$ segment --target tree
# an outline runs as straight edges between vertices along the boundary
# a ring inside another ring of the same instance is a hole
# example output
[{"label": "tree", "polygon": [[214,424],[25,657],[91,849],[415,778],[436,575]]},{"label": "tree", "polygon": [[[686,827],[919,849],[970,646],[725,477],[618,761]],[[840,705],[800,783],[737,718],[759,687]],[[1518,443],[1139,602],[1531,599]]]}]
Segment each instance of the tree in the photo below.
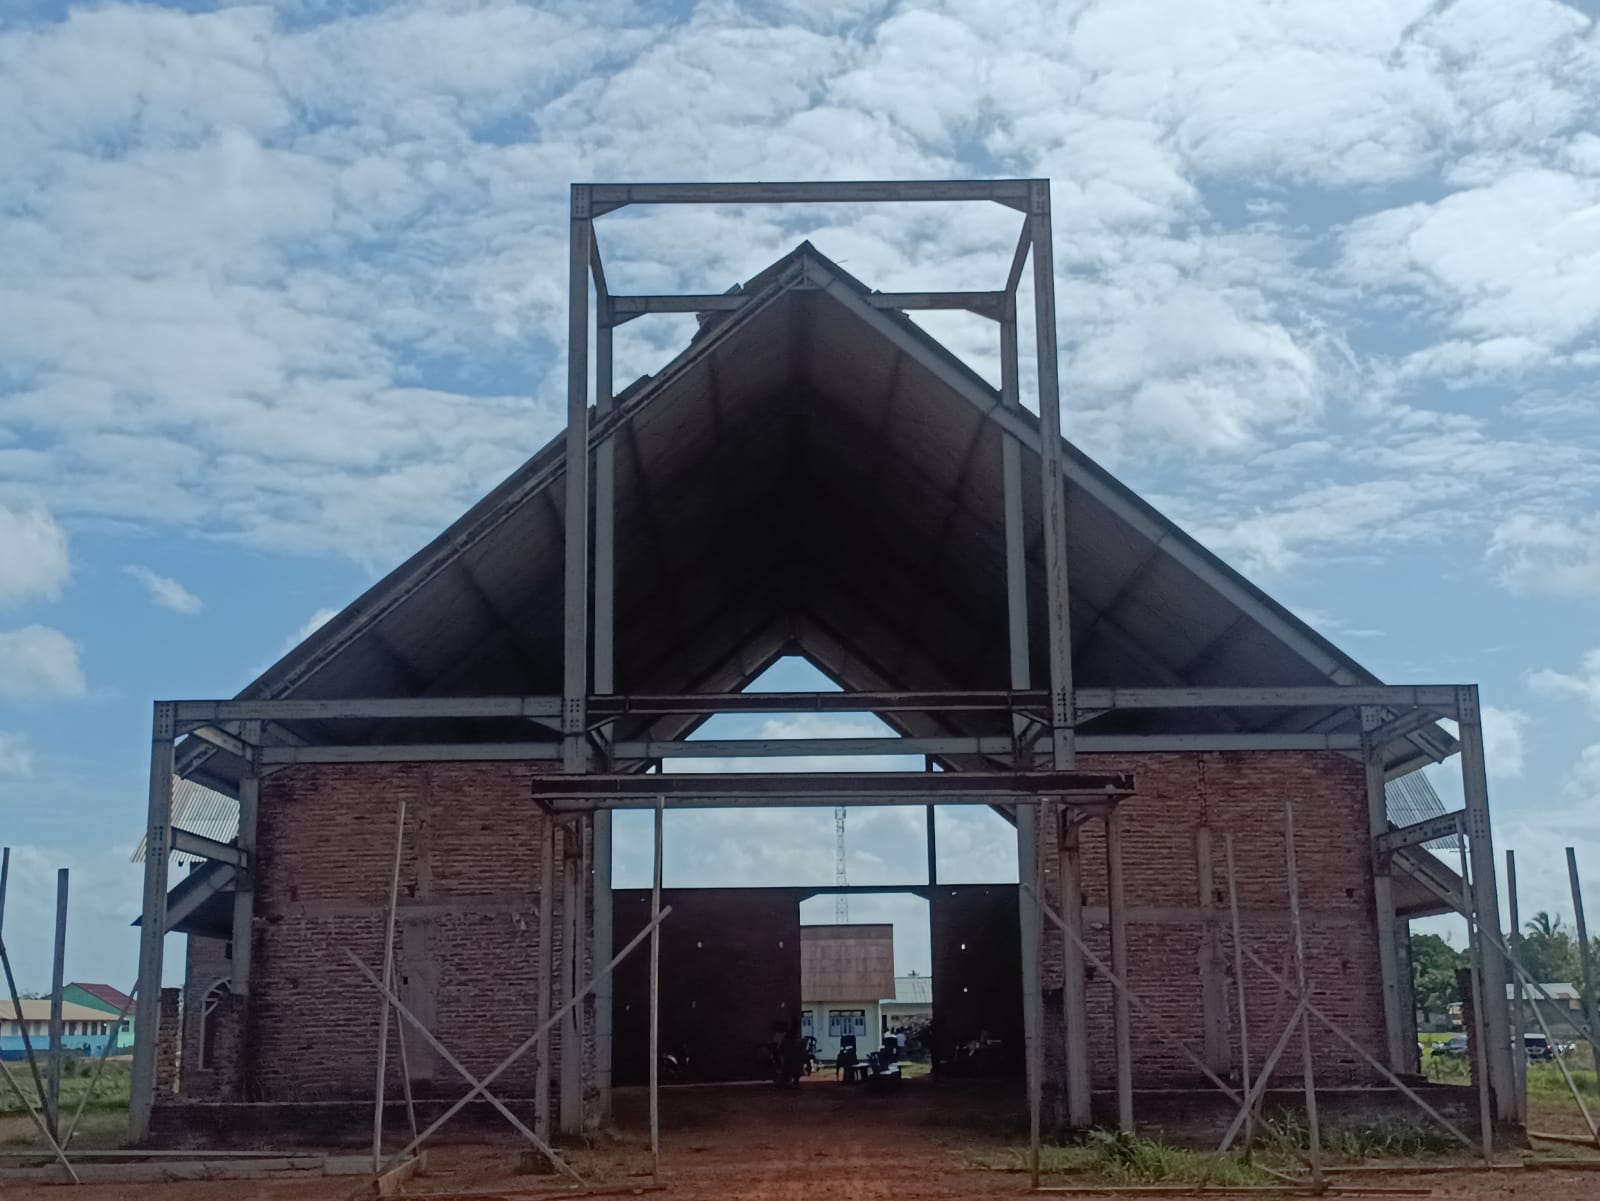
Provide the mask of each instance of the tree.
[{"label": "tree", "polygon": [[1566,930],[1559,915],[1553,916],[1545,911],[1539,911],[1526,923],[1521,942],[1520,957],[1524,968],[1533,979],[1541,983],[1575,981],[1580,974],[1577,949],[1574,939]]},{"label": "tree", "polygon": [[1412,935],[1410,942],[1414,997],[1420,1016],[1425,1024],[1445,1015],[1449,1004],[1459,999],[1456,973],[1466,962],[1466,953],[1457,951],[1438,934]]}]

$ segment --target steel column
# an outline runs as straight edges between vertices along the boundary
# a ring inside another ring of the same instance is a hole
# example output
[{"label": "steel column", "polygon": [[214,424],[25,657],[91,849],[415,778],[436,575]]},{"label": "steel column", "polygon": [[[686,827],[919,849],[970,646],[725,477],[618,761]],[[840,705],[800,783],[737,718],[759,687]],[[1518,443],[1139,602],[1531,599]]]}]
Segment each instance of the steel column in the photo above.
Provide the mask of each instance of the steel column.
[{"label": "steel column", "polygon": [[563,700],[561,718],[564,770],[577,773],[586,770],[586,700],[588,692],[589,621],[589,430],[588,377],[589,273],[593,231],[590,216],[590,191],[585,185],[573,185],[571,196],[567,416],[565,451]]},{"label": "steel column", "polygon": [[1078,827],[1072,813],[1062,813],[1058,828],[1063,948],[1063,1011],[1066,1069],[1067,1121],[1073,1128],[1085,1128],[1092,1123],[1091,1093],[1084,958],[1082,952],[1083,922],[1081,850]]},{"label": "steel column", "polygon": [[[1591,1032],[1600,1033],[1600,1010],[1596,1009],[1595,986],[1583,899],[1574,846],[1565,848],[1578,943],[1580,966],[1580,980],[1583,993],[1582,1003],[1585,1019]],[[1600,1079],[1600,1042],[1590,1038],[1591,1053],[1596,1069],[1597,1079]]]},{"label": "steel column", "polygon": [[[1477,926],[1491,947],[1503,942],[1495,877],[1496,867],[1491,831],[1481,715],[1478,690],[1474,684],[1458,687],[1456,702],[1465,809]],[[1482,954],[1488,1047],[1489,1080],[1495,1099],[1495,1115],[1499,1121],[1516,1121],[1515,1074],[1512,1065],[1511,1032],[1507,1000],[1505,963],[1498,954]]]},{"label": "steel column", "polygon": [[1053,762],[1057,769],[1071,768],[1074,763],[1073,728],[1074,722],[1064,457],[1059,391],[1056,316],[1049,181],[1034,181],[1030,188],[1030,220],[1035,300],[1043,530],[1050,673],[1050,713]]},{"label": "steel column", "polygon": [[547,815],[542,815],[541,822],[538,916],[538,957],[536,963],[536,1023],[541,1032],[536,1045],[536,1077],[535,1090],[537,1099],[534,1126],[539,1137],[547,1142],[552,1132],[551,1113],[551,1043],[549,1025],[555,981],[554,923],[553,918],[555,891],[555,821]]},{"label": "steel column", "polygon": [[[1112,807],[1104,817],[1104,827],[1108,896],[1108,921],[1112,972],[1126,985],[1129,980],[1121,832],[1118,811]],[[1115,990],[1113,1011],[1118,1115],[1119,1130],[1129,1135],[1134,1131],[1131,1034],[1131,1018],[1127,993],[1121,988]]]},{"label": "steel column", "polygon": [[157,702],[154,707],[148,803],[134,1048],[129,1115],[130,1143],[142,1143],[149,1135],[151,1110],[155,1094],[168,877],[170,824],[173,777],[175,706],[169,702]]},{"label": "steel column", "polygon": [[[614,690],[615,582],[615,438],[606,437],[595,450],[595,480],[593,693],[609,694]],[[597,964],[610,960],[613,946],[612,875],[613,844],[611,811],[598,811],[593,818],[592,961]],[[593,1028],[598,1117],[604,1121],[612,1111],[612,1076],[614,983],[609,975],[596,981],[593,1006]],[[609,416],[614,404],[613,332],[610,302],[595,253],[597,308],[595,386],[597,420]],[[608,725],[601,729],[601,742],[609,747],[615,727]]]},{"label": "steel column", "polygon": [[1385,766],[1381,746],[1374,732],[1384,723],[1383,709],[1365,705],[1361,710],[1362,748],[1369,822],[1368,857],[1372,878],[1378,952],[1386,1037],[1386,1060],[1390,1070],[1398,1073],[1408,1070],[1410,1058],[1406,1051],[1400,992],[1399,954],[1395,932],[1396,918],[1389,858],[1378,850],[1377,840],[1389,832],[1385,785]]},{"label": "steel column", "polygon": [[247,745],[246,773],[239,783],[239,819],[237,843],[244,859],[237,869],[232,918],[232,949],[230,991],[234,996],[247,997],[250,993],[253,956],[253,921],[257,871],[256,853],[260,782],[254,763],[255,748],[261,741],[261,722],[252,720],[241,724],[241,738]]},{"label": "steel column", "polygon": [[[69,868],[59,868],[58,872],[49,1023],[48,1094],[45,1100],[47,1121],[54,1136],[60,1139],[60,1090],[64,1052],[63,989],[69,882]],[[16,1014],[20,1022],[22,1016],[20,1012]]]},{"label": "steel column", "polygon": [[[563,891],[562,926],[562,996],[570,1000],[582,990],[582,944],[583,932],[581,918],[582,868],[582,826],[576,822],[562,831],[562,869]],[[561,1050],[559,1065],[559,1129],[563,1135],[576,1135],[582,1132],[582,1032],[578,1006],[568,1006],[560,1026]]]},{"label": "steel column", "polygon": [[1308,983],[1307,964],[1299,897],[1296,840],[1293,806],[1286,803],[1285,825],[1286,869],[1291,927],[1293,942],[1296,992],[1300,1005],[1298,1013],[1301,1035],[1302,1071],[1308,1133],[1312,1189],[1320,1193],[1323,1188],[1319,1113],[1316,1098],[1310,1017],[1305,1008],[1310,996]]},{"label": "steel column", "polygon": [[[1507,898],[1510,929],[1508,945],[1515,962],[1520,963],[1521,951],[1521,929],[1515,855],[1514,850],[1508,848],[1505,852]],[[1517,1112],[1519,1122],[1526,1128],[1527,1121],[1526,1054],[1517,1054],[1512,1057],[1516,1081]],[[1514,1035],[1520,1035],[1524,1029],[1524,987],[1520,972],[1512,971],[1512,1027]]]}]

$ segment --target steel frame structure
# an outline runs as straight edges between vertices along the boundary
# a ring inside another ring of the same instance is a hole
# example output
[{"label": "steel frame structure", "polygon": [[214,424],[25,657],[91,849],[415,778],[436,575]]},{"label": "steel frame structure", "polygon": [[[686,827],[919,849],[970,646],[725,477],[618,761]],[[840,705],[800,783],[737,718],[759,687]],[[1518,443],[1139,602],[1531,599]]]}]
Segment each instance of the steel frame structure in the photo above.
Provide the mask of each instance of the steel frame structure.
[{"label": "steel frame structure", "polygon": [[[611,808],[626,805],[769,805],[861,803],[1002,803],[1014,805],[1021,889],[1022,994],[1032,1128],[1037,1138],[1042,1083],[1043,1019],[1039,972],[1042,931],[1039,801],[1049,817],[1112,812],[1133,781],[1075,772],[1078,750],[1102,752],[1323,750],[1357,757],[1365,764],[1388,1061],[1395,1071],[1407,1064],[1390,856],[1433,835],[1390,829],[1384,802],[1385,746],[1445,717],[1458,723],[1466,810],[1459,817],[1469,839],[1475,912],[1483,938],[1498,940],[1499,924],[1478,693],[1474,685],[1075,689],[1072,676],[1064,469],[1049,181],[1012,180],[573,185],[571,193],[565,484],[563,680],[561,696],[157,701],[153,721],[131,1127],[134,1141],[147,1137],[154,1087],[170,851],[177,848],[227,862],[235,874],[233,992],[249,996],[256,810],[262,777],[294,764],[472,760],[545,760],[530,801],[593,823],[592,886],[569,900],[594,906],[593,962],[610,959]],[[615,326],[650,313],[736,311],[748,295],[613,295],[606,284],[595,219],[628,206],[691,204],[823,204],[952,201],[998,204],[1024,214],[1004,288],[985,292],[872,293],[875,308],[966,310],[998,322],[1002,379],[997,402],[983,411],[1002,433],[1009,686],[1004,691],[615,695],[615,435],[622,426],[613,383],[612,337]],[[1009,713],[1011,737],[692,741],[612,739],[619,717],[734,712],[932,712],[942,710]],[[714,779],[639,773],[667,758],[713,754],[757,757],[838,754],[976,756],[1009,763],[1010,771],[829,777],[778,773]],[[1191,710],[1250,707],[1356,711],[1362,733],[1080,734],[1077,727],[1114,710]],[[242,760],[238,846],[213,846],[170,828],[175,741],[190,736]],[[512,742],[292,744],[265,736],[275,722],[451,718],[467,731],[476,720],[517,718],[547,737]],[[1022,463],[1024,445],[1040,454],[1048,680],[1031,679]],[[1068,953],[1063,993],[1068,1121],[1089,1124],[1088,1042],[1082,958]],[[1019,398],[1018,288],[1032,264],[1038,427],[1027,420]],[[1503,1004],[1490,1004],[1488,1069],[1501,1120],[1516,1119],[1508,1014]],[[609,1109],[611,1002],[609,982],[594,989],[600,1108]],[[579,1064],[562,1061],[560,1127],[571,1132],[582,1122]],[[1483,996],[1503,999],[1505,972],[1499,955],[1482,955]],[[1064,888],[1061,920],[1078,929],[1084,918],[1076,890]],[[1283,623],[1264,603],[1248,598],[1269,630]],[[594,327],[594,404],[589,393],[591,319]]]}]

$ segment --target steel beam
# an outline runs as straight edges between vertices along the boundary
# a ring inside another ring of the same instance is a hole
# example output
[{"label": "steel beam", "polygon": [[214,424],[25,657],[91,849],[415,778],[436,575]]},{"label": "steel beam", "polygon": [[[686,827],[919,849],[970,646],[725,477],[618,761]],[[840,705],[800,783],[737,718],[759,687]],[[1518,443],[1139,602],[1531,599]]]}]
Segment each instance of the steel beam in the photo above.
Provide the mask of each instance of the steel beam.
[{"label": "steel beam", "polygon": [[129,1113],[129,1140],[136,1145],[148,1138],[155,1092],[166,913],[175,728],[174,705],[157,701],[153,713],[146,838],[135,1035]]},{"label": "steel beam", "polygon": [[1406,826],[1386,831],[1374,841],[1380,855],[1388,856],[1401,849],[1455,836],[1464,821],[1464,813],[1457,811],[1434,816]]},{"label": "steel beam", "polygon": [[787,739],[673,740],[622,741],[615,745],[615,757],[621,760],[684,758],[740,757],[745,758],[832,756],[941,756],[967,754],[1005,755],[1013,751],[1014,739],[1002,736],[977,737],[946,737],[824,738]]},{"label": "steel beam", "polygon": [[805,181],[617,184],[593,183],[584,186],[591,197],[591,213],[597,216],[630,205],[698,204],[855,203],[991,201],[1026,212],[1031,185],[1041,181],[1007,179],[999,180],[890,181]]},{"label": "steel beam", "polygon": [[434,697],[319,699],[180,700],[173,703],[179,729],[196,724],[255,719],[266,721],[304,720],[317,721],[348,720],[372,720],[560,717],[563,698],[551,696],[492,697]]},{"label": "steel beam", "polygon": [[1419,706],[1442,711],[1447,716],[1456,717],[1458,687],[1453,685],[1349,685],[1282,687],[1261,687],[1080,689],[1074,699],[1079,710],[1219,708],[1305,708],[1358,707],[1364,705]]},{"label": "steel beam", "polygon": [[164,919],[166,932],[170,933],[182,924],[195,913],[211,898],[232,888],[238,877],[238,868],[228,864],[220,864],[204,869],[203,883],[187,890],[181,899],[167,906]]},{"label": "steel beam", "polygon": [[[1496,882],[1496,865],[1492,840],[1482,726],[1477,686],[1460,686],[1455,701],[1465,804],[1465,826],[1469,839],[1473,896],[1473,908],[1480,936],[1487,936],[1490,947],[1502,942]],[[1481,959],[1488,1048],[1487,1059],[1489,1085],[1494,1095],[1496,1119],[1509,1122],[1516,1121],[1515,1078],[1511,1057],[1511,1035],[1504,960],[1497,954],[1483,953]]]},{"label": "steel beam", "polygon": [[202,858],[222,862],[241,867],[248,863],[249,857],[240,847],[199,835],[187,830],[174,828],[171,832],[170,850]]},{"label": "steel beam", "polygon": [[199,726],[188,731],[190,736],[243,759],[249,759],[252,749],[251,744],[214,726]]},{"label": "steel beam", "polygon": [[965,311],[1000,322],[1007,300],[1006,293],[1001,291],[930,291],[926,292],[873,292],[867,295],[866,301],[876,308],[903,311],[938,310],[949,311]]},{"label": "steel beam", "polygon": [[722,713],[861,712],[1008,711],[1042,708],[1049,698],[1043,690],[975,690],[971,691],[815,691],[660,694],[592,696],[589,703],[591,716],[608,718],[635,715],[651,716],[677,714],[712,715]]},{"label": "steel beam", "polygon": [[714,311],[731,311],[742,307],[757,294],[731,291],[731,293],[615,295],[609,298],[613,324],[621,324],[637,316],[661,313],[696,313]]},{"label": "steel beam", "polygon": [[842,799],[851,804],[1032,803],[1045,796],[1060,796],[1072,805],[1097,805],[1134,793],[1134,777],[1128,773],[1038,771],[1034,772],[883,772],[776,774],[754,773],[672,773],[660,775],[543,775],[532,778],[531,796],[559,811],[580,812],[598,808],[636,807],[650,804],[657,795],[665,796],[669,807],[711,807],[737,804],[776,806],[834,805]]}]

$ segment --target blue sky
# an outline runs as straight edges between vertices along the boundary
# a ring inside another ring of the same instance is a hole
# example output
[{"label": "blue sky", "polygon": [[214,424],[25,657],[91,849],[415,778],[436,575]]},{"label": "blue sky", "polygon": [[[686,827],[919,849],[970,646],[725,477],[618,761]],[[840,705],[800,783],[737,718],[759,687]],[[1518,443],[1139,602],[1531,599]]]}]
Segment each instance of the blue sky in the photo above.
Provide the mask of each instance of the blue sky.
[{"label": "blue sky", "polygon": [[[25,986],[46,980],[49,869],[73,867],[72,976],[128,983],[138,874],[126,861],[141,824],[150,699],[232,693],[315,623],[428,538],[560,427],[567,184],[578,179],[1052,176],[1066,428],[1084,448],[1385,679],[1482,682],[1498,838],[1519,850],[1526,908],[1567,908],[1560,848],[1576,844],[1600,899],[1600,76],[1594,9],[1540,2],[1029,3],[844,0],[647,4],[291,0],[275,5],[10,3],[0,10],[0,806],[0,839],[16,848],[7,927]],[[869,207],[799,214],[674,211],[602,223],[609,270],[618,287],[720,291],[807,237],[875,287],[995,286],[1015,232],[1008,214],[930,207],[908,222]],[[710,822],[677,838],[683,864],[727,865],[730,880],[773,869]],[[653,368],[683,341],[684,321],[635,321],[619,333],[619,379]],[[944,314],[927,324],[993,376],[989,332]],[[951,867],[998,864],[995,835],[974,826]],[[862,819],[861,853],[902,844],[889,815],[878,839]]]}]

